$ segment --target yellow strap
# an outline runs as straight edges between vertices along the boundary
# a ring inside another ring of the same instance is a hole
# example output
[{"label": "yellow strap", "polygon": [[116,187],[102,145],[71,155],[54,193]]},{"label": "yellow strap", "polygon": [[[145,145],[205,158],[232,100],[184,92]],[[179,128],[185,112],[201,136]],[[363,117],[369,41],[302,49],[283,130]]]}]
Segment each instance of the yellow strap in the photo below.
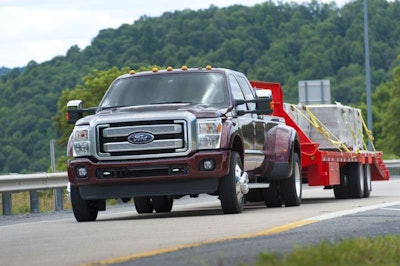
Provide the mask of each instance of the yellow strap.
[{"label": "yellow strap", "polygon": [[[374,152],[376,152],[373,142],[374,138],[371,131],[368,128],[364,120],[360,110],[359,111],[358,109],[359,113],[362,123],[364,129],[370,142]],[[364,143],[366,151],[367,150],[369,149],[367,147],[366,149],[366,144]]]},{"label": "yellow strap", "polygon": [[[356,134],[351,126],[349,126],[350,118],[349,120],[348,115],[346,111],[344,111],[344,116],[345,122],[347,129],[351,134],[355,143],[357,143],[357,141],[358,139]],[[362,144],[365,149],[365,144],[362,133],[362,130],[360,132],[360,127],[359,129],[358,127],[357,132],[362,134],[359,135],[362,137]],[[360,153],[360,151],[358,147],[357,148],[356,153]]]}]

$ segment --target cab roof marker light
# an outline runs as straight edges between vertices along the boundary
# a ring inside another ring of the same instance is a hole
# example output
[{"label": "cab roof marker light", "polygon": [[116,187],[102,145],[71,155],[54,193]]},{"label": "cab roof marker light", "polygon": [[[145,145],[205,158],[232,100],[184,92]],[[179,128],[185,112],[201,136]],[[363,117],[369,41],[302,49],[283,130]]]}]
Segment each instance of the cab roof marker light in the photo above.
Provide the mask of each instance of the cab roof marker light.
[{"label": "cab roof marker light", "polygon": [[212,68],[212,66],[211,65],[207,65],[206,68],[206,70],[211,70]]},{"label": "cab roof marker light", "polygon": [[130,70],[129,74],[132,75],[134,75],[136,73],[135,70]]},{"label": "cab roof marker light", "polygon": [[189,68],[185,65],[183,65],[181,69],[181,70],[185,71]]},{"label": "cab roof marker light", "polygon": [[172,66],[168,66],[167,69],[167,71],[172,71],[173,70]]},{"label": "cab roof marker light", "polygon": [[155,66],[152,70],[152,72],[158,72],[158,68],[156,67]]}]

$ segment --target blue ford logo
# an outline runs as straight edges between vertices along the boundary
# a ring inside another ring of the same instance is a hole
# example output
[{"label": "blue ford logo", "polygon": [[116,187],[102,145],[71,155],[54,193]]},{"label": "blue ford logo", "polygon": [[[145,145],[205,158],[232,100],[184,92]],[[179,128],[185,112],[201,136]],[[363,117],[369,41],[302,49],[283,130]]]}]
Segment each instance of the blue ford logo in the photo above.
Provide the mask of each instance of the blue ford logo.
[{"label": "blue ford logo", "polygon": [[128,141],[133,144],[144,144],[152,142],[154,139],[154,135],[150,133],[146,132],[136,132],[128,136]]}]

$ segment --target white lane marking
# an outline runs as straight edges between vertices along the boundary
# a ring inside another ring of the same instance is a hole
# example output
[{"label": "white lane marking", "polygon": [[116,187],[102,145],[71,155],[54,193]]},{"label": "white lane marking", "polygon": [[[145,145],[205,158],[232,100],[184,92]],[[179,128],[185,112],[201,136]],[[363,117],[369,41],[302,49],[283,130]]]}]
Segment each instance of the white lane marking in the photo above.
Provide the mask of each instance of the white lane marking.
[{"label": "white lane marking", "polygon": [[[400,205],[400,201],[394,201],[396,202],[391,202],[366,206],[340,211],[335,212],[333,213],[325,214],[313,217],[304,220],[314,220],[321,221],[335,218],[353,214],[366,211],[377,209],[381,209],[389,207],[389,206]],[[400,210],[400,209],[396,209],[399,210]]]},{"label": "white lane marking", "polygon": [[380,209],[387,210],[400,211],[400,208],[382,208]]}]

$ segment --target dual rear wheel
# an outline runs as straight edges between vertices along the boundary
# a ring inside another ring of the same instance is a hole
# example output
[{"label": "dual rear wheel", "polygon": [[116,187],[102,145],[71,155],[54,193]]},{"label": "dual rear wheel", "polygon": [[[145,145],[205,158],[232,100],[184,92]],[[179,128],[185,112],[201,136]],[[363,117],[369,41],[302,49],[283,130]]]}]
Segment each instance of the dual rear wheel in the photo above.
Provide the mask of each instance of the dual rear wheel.
[{"label": "dual rear wheel", "polygon": [[169,196],[154,196],[152,197],[134,197],[134,201],[135,207],[138,213],[141,214],[148,213],[152,213],[154,209],[157,213],[160,213],[171,212],[173,204],[173,198]]},{"label": "dual rear wheel", "polygon": [[269,188],[264,190],[263,193],[264,200],[267,207],[281,207],[283,204],[287,207],[294,206],[298,206],[301,204],[302,192],[302,183],[301,168],[299,156],[296,152],[293,156],[292,167],[292,173],[289,178],[278,181],[272,182]]},{"label": "dual rear wheel", "polygon": [[358,163],[349,163],[345,165],[340,168],[340,184],[334,186],[334,192],[335,198],[339,199],[356,198],[368,198],[372,190],[371,181],[371,174],[370,165]]}]

